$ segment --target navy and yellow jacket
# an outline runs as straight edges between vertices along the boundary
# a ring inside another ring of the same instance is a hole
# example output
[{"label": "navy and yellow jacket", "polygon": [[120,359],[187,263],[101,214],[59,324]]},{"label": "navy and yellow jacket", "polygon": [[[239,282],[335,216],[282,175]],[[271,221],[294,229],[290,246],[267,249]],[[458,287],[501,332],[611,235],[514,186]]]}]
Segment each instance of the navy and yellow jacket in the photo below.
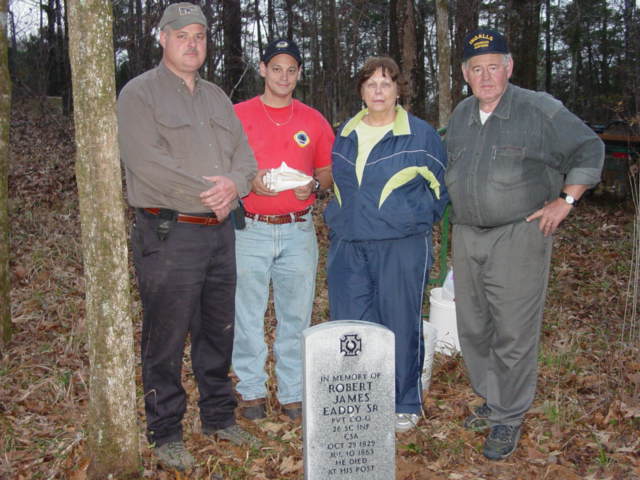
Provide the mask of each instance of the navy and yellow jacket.
[{"label": "navy and yellow jacket", "polygon": [[430,231],[433,224],[438,221],[448,201],[444,180],[444,176],[447,160],[445,150],[438,134],[429,124],[405,111],[402,107],[396,107],[397,115],[392,129],[375,145],[366,161],[361,185],[357,181],[355,167],[358,149],[358,140],[355,128],[367,111],[363,110],[339,128],[333,147],[332,158],[332,168],[335,198],[331,200],[324,214],[325,221],[336,237],[350,241],[395,239]]}]

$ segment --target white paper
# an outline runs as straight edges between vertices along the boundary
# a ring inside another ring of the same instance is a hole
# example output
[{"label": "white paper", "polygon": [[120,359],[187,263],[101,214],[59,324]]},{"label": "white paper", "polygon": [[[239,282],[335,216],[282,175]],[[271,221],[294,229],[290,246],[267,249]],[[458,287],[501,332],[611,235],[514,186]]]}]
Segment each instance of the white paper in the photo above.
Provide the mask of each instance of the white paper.
[{"label": "white paper", "polygon": [[267,188],[273,191],[278,192],[295,188],[306,185],[312,181],[312,177],[288,166],[285,161],[278,168],[268,169],[263,178],[263,182]]}]

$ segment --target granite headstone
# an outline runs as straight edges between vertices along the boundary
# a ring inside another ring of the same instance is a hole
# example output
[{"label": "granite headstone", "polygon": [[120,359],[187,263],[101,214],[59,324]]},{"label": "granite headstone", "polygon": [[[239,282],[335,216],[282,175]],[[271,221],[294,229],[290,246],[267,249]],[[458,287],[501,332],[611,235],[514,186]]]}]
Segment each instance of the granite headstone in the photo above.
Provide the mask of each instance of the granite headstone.
[{"label": "granite headstone", "polygon": [[303,423],[305,474],[305,480],[346,480],[395,480],[395,357],[394,334],[387,328],[370,322],[346,320],[325,323],[307,329],[303,332],[304,350],[304,378]]}]

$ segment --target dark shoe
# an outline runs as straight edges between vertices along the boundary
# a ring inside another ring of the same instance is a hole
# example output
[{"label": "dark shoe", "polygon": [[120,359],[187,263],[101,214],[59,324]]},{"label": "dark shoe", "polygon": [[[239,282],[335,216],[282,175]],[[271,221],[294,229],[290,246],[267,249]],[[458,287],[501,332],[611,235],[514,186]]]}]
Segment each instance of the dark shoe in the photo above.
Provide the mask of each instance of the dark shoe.
[{"label": "dark shoe", "polygon": [[240,411],[241,416],[249,420],[257,420],[266,418],[266,402],[264,398],[243,402]]},{"label": "dark shoe", "polygon": [[301,402],[296,402],[284,405],[283,404],[282,410],[284,414],[288,416],[290,420],[296,421],[302,417],[302,407]]},{"label": "dark shoe", "polygon": [[261,446],[261,443],[259,439],[236,424],[234,424],[226,428],[212,431],[207,429],[203,429],[203,433],[214,437],[220,440],[226,440],[240,446],[248,446],[257,448]]},{"label": "dark shoe", "polygon": [[511,425],[494,425],[485,441],[483,449],[483,453],[485,457],[491,460],[498,460],[506,458],[514,452],[517,446],[520,437],[521,427],[520,425],[515,426]]},{"label": "dark shoe", "polygon": [[472,413],[464,420],[463,424],[464,428],[474,431],[479,432],[490,428],[489,417],[491,410],[485,402],[481,405],[473,409]]},{"label": "dark shoe", "polygon": [[155,453],[160,464],[166,469],[171,469],[181,471],[185,471],[191,469],[195,464],[195,460],[186,448],[182,441],[176,441],[167,443],[155,448]]}]

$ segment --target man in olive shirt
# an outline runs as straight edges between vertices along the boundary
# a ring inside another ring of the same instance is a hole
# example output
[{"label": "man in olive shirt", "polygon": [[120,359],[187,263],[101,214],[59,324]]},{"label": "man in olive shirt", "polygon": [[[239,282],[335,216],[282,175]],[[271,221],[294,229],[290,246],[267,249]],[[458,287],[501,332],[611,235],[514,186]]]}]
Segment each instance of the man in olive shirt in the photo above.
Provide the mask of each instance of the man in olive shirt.
[{"label": "man in olive shirt", "polygon": [[506,458],[516,449],[524,416],[533,401],[536,389],[538,348],[552,247],[552,234],[573,209],[584,192],[599,181],[604,151],[602,143],[592,130],[550,95],[517,87],[509,82],[514,63],[504,37],[494,30],[481,29],[467,35],[464,43],[462,72],[473,93],[456,107],[449,122],[446,138],[449,161],[445,178],[453,209],[453,269],[455,274],[456,310],[461,349],[474,391],[486,401],[465,420],[465,426],[475,430],[490,429],[483,448],[484,455],[491,460]]},{"label": "man in olive shirt", "polygon": [[161,463],[170,468],[187,471],[195,462],[183,444],[181,422],[186,406],[186,395],[181,382],[182,358],[187,334],[191,334],[191,359],[200,395],[199,404],[203,432],[237,443],[255,443],[255,439],[236,425],[234,414],[236,402],[229,374],[234,332],[234,303],[236,276],[234,227],[229,217],[239,197],[246,195],[257,170],[256,162],[231,103],[221,89],[199,77],[197,72],[206,55],[206,20],[199,7],[183,2],[168,6],[159,24],[163,57],[160,65],[130,81],[123,89],[118,100],[119,142],[126,173],[128,200],[136,215],[132,236],[133,252],[143,309],[142,346],[142,369],[148,437]]}]

